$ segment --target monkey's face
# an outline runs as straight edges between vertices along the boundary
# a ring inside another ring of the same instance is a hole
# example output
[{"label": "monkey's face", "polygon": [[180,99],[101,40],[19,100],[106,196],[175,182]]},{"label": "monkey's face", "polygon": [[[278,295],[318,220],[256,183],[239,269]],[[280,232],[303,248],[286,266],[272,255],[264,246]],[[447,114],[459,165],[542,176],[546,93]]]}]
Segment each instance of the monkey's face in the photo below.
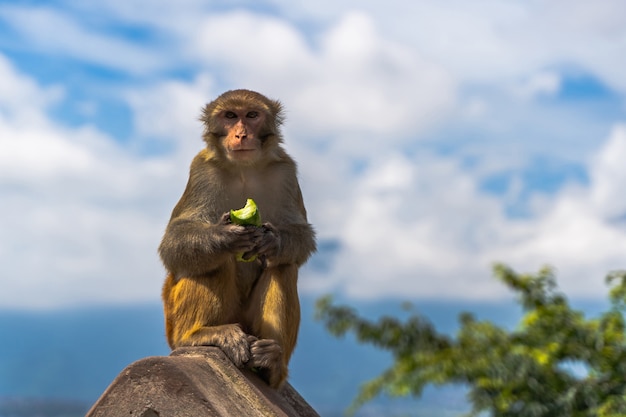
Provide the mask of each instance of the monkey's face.
[{"label": "monkey's face", "polygon": [[263,111],[252,108],[239,108],[241,109],[224,110],[219,112],[217,116],[218,122],[222,126],[224,134],[221,138],[223,148],[228,159],[232,162],[238,164],[250,164],[255,162],[261,157],[262,149],[262,129],[265,125],[266,115]]},{"label": "monkey's face", "polygon": [[281,139],[279,127],[283,121],[281,102],[270,100],[261,94],[248,90],[233,90],[224,93],[205,107],[200,119],[205,125],[204,139],[209,147],[215,151],[215,156],[223,162],[228,162],[235,165],[254,165],[272,160],[281,156],[276,155]]}]

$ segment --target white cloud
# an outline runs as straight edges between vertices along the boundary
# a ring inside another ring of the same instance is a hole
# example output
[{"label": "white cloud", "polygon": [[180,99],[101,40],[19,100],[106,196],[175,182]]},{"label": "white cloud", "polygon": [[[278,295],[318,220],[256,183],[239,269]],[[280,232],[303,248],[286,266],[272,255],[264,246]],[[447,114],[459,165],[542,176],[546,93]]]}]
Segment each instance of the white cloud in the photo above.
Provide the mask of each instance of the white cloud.
[{"label": "white cloud", "polygon": [[167,80],[161,83],[127,90],[125,98],[131,106],[132,110],[135,133],[137,141],[155,140],[169,142],[175,146],[175,155],[188,158],[192,152],[197,152],[202,146],[200,117],[202,107],[210,100],[218,95],[214,90],[213,80],[207,75],[200,75],[190,82]]},{"label": "white cloud", "polygon": [[619,124],[614,127],[609,138],[603,147],[594,157],[591,162],[590,168],[591,180],[594,186],[590,193],[589,200],[595,212],[602,216],[603,219],[608,220],[619,218],[626,220],[626,200],[623,196],[626,189],[626,124]]},{"label": "white cloud", "polygon": [[232,77],[236,78],[242,76],[246,78],[255,77],[261,78],[273,73],[277,76],[287,76],[293,71],[304,71],[311,64],[308,49],[301,34],[287,22],[275,17],[260,15],[243,10],[217,14],[207,14],[203,20],[189,52],[197,58],[201,58],[209,65],[219,62],[227,63],[233,72]]},{"label": "white cloud", "polygon": [[342,250],[336,261],[336,270],[332,272],[340,280],[336,284],[350,295],[361,297],[397,296],[406,297],[492,297],[494,292],[481,252],[489,243],[499,238],[504,220],[497,200],[478,194],[475,180],[461,169],[454,161],[431,154],[413,158],[397,155],[381,155],[362,177],[357,179],[352,193],[341,201],[343,212],[338,213],[334,226],[341,238]]},{"label": "white cloud", "polygon": [[548,96],[552,96],[556,94],[560,91],[562,82],[561,77],[559,74],[553,71],[542,71],[544,72],[533,73],[528,79],[513,87],[513,93],[524,99],[532,99],[538,96],[546,95]]},{"label": "white cloud", "polygon": [[[389,41],[378,32],[374,21],[368,14],[352,13],[345,16],[322,37],[317,65],[319,79],[306,84],[295,101],[295,111],[306,115],[303,125],[315,133],[348,132],[371,135],[370,144],[374,145],[380,141],[396,143],[410,137],[415,138],[417,133],[430,126],[455,105],[455,87],[453,81],[443,69],[423,58],[418,52],[403,45]],[[313,114],[305,109],[317,109]]]},{"label": "white cloud", "polygon": [[[180,32],[188,32],[190,28],[199,27],[198,20],[211,10],[211,6],[216,7],[215,1],[210,5],[204,0],[180,0],[176,2],[165,0],[109,0],[105,2],[85,2],[81,0],[67,0],[63,3],[70,7],[73,12],[82,16],[89,15],[105,17],[107,22],[123,22],[129,27],[147,29],[157,28],[162,32],[167,32],[171,35]],[[235,6],[235,2],[230,1],[230,6]]]},{"label": "white cloud", "polygon": [[127,71],[133,74],[143,74],[166,67],[168,63],[158,55],[125,39],[119,39],[110,34],[100,33],[69,15],[50,8],[42,7],[38,8],[8,5],[2,5],[0,9],[0,19],[23,37],[24,41],[18,43],[17,47],[25,47],[26,43],[38,50],[41,54],[51,56],[58,55],[65,56],[119,70]]},{"label": "white cloud", "polygon": [[515,83],[535,72],[570,66],[590,72],[612,86],[626,93],[626,82],[620,71],[626,64],[626,3],[619,0],[601,0],[591,3],[585,0],[506,2],[491,0],[468,2],[460,0],[448,0],[439,2],[391,0],[385,2],[352,0],[342,1],[319,1],[302,4],[284,0],[273,0],[286,13],[296,20],[331,21],[338,15],[345,15],[354,10],[363,10],[375,17],[378,26],[392,41],[410,45],[418,50],[431,61],[441,65],[459,81],[494,85]]},{"label": "white cloud", "polygon": [[504,216],[504,201],[482,193],[478,186],[479,179],[450,159],[430,155],[420,158],[410,158],[401,155],[383,156],[359,179],[349,197],[349,205],[343,200],[342,211],[336,210],[333,227],[344,244],[333,273],[339,281],[326,282],[327,288],[340,288],[352,296],[371,298],[384,296],[405,297],[437,297],[467,299],[493,299],[503,296],[504,287],[495,283],[490,276],[491,262],[505,262],[522,271],[535,271],[546,264],[557,267],[560,286],[571,295],[582,297],[600,297],[605,294],[604,275],[611,270],[624,268],[624,250],[626,246],[626,207],[622,198],[626,173],[621,162],[626,158],[626,127],[618,124],[599,152],[589,160],[590,182],[588,186],[567,187],[544,202],[531,218],[511,219]]},{"label": "white cloud", "polygon": [[42,114],[43,110],[52,104],[57,102],[63,97],[64,93],[61,87],[57,86],[44,89],[39,88],[33,80],[27,77],[18,74],[13,65],[4,55],[0,54],[0,120],[6,120],[10,119],[14,123],[26,125],[33,122],[41,122],[44,118]]}]

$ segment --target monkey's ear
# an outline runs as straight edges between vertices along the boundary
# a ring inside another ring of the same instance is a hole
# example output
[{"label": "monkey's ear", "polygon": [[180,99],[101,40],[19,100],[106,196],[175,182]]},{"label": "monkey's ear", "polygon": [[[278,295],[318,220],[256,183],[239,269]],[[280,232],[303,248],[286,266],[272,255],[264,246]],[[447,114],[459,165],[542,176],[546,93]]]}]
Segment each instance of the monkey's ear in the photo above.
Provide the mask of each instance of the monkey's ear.
[{"label": "monkey's ear", "polygon": [[275,121],[275,123],[277,127],[283,124],[285,118],[283,106],[281,102],[277,100],[269,100],[270,104],[270,109]]},{"label": "monkey's ear", "polygon": [[212,118],[216,108],[215,102],[211,102],[203,107],[199,119],[203,123],[206,133],[210,132],[214,130],[215,126],[212,126],[211,123],[214,119]]},{"label": "monkey's ear", "polygon": [[209,121],[210,117],[211,112],[212,114],[212,109],[210,109],[211,105],[210,104],[206,104],[202,109],[201,112],[201,116],[200,114],[199,120],[206,124]]}]

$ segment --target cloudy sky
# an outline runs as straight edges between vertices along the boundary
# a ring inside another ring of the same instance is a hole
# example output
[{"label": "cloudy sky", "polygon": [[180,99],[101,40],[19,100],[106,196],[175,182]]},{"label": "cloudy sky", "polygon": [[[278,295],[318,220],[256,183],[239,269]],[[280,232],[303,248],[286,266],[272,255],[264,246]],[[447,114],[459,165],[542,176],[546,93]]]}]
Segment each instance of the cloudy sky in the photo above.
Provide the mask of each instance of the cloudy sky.
[{"label": "cloudy sky", "polygon": [[287,109],[286,148],[299,161],[300,179],[310,217],[318,232],[320,250],[301,274],[301,292],[313,294],[332,292],[355,298],[432,298],[490,300],[507,293],[491,276],[490,265],[497,260],[529,272],[549,263],[557,269],[560,284],[572,296],[603,297],[605,272],[626,266],[626,4],[620,0],[501,0],[461,1],[362,0],[299,2],[284,0],[194,0],[0,1],[0,308],[43,308],[128,302],[158,302],[164,272],[155,252],[172,209],[185,186],[190,159],[201,149],[199,114],[201,106],[229,88],[250,88],[282,101]]}]

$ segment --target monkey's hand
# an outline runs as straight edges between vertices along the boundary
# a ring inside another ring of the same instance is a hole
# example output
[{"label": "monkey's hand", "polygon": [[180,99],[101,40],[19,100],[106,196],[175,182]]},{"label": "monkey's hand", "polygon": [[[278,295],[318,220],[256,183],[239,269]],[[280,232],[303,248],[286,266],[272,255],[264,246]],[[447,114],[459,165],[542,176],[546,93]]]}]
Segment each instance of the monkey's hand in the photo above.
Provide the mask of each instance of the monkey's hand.
[{"label": "monkey's hand", "polygon": [[244,253],[244,257],[247,259],[252,255],[260,239],[261,234],[258,227],[252,226],[246,226],[233,224],[230,219],[230,213],[226,212],[222,216],[216,226],[220,228],[220,236],[225,249],[230,252],[237,253]]},{"label": "monkey's hand", "polygon": [[257,233],[255,237],[255,245],[251,250],[244,253],[243,257],[247,259],[252,256],[256,255],[261,259],[263,263],[268,259],[275,257],[279,251],[281,243],[279,231],[270,223],[263,223],[263,225],[256,228]]},{"label": "monkey's hand", "polygon": [[283,362],[283,351],[280,345],[274,339],[258,339],[253,336],[249,336],[251,358],[248,363],[248,367],[253,368],[258,368],[259,375],[273,388],[277,388],[283,383],[287,376],[287,367]]}]

